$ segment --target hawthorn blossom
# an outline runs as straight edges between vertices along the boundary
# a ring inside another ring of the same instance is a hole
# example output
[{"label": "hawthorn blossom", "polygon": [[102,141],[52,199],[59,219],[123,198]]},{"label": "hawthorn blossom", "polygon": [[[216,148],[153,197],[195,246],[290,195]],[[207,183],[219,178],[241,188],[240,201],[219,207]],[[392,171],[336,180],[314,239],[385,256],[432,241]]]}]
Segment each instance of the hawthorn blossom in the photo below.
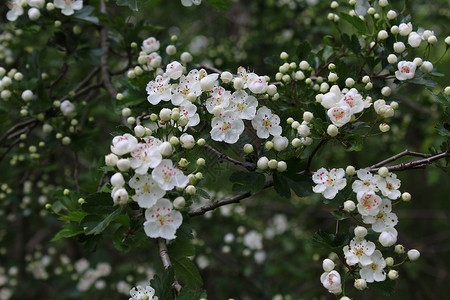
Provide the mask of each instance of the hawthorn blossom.
[{"label": "hawthorn blossom", "polygon": [[282,131],[280,124],[280,120],[279,116],[273,113],[270,109],[265,106],[259,108],[255,116],[252,120],[252,126],[256,129],[258,138],[267,139],[270,135],[277,136],[281,135]]},{"label": "hawthorn blossom", "polygon": [[382,254],[379,250],[375,250],[371,257],[372,261],[372,263],[368,265],[362,266],[360,273],[361,278],[365,279],[366,281],[370,283],[376,281],[378,282],[383,281],[386,279],[386,274],[384,270],[386,266],[386,264],[385,260],[382,256]]},{"label": "hawthorn blossom", "polygon": [[156,51],[159,50],[160,46],[160,43],[156,38],[152,37],[151,37],[144,40],[141,47],[142,51],[146,52],[148,54]]},{"label": "hawthorn blossom", "polygon": [[152,207],[155,203],[165,195],[165,191],[161,189],[157,183],[153,179],[150,174],[147,173],[142,175],[136,173],[130,180],[128,185],[135,190],[135,195],[132,196],[132,199],[137,202],[140,207],[144,208],[148,208]]},{"label": "hawthorn blossom", "polygon": [[378,176],[380,175],[375,175],[374,178],[378,187],[384,196],[388,197],[390,199],[394,200],[400,197],[402,193],[397,189],[399,189],[401,185],[401,181],[397,178],[396,174],[392,173],[388,176],[384,177]]},{"label": "hawthorn blossom", "polygon": [[115,136],[113,139],[111,147],[111,152],[117,155],[123,155],[131,152],[135,150],[138,145],[137,139],[133,136],[127,133],[122,136]]},{"label": "hawthorn blossom", "polygon": [[327,113],[330,119],[335,126],[340,127],[341,127],[346,124],[351,120],[351,116],[352,116],[350,108],[348,105],[340,105],[342,106],[338,106],[330,108]]},{"label": "hawthorn blossom", "polygon": [[341,279],[340,274],[336,271],[334,270],[329,272],[325,272],[321,275],[320,280],[323,285],[329,292],[334,294],[338,294],[342,292]]},{"label": "hawthorn blossom", "polygon": [[211,124],[212,129],[210,133],[213,140],[218,141],[223,141],[227,143],[232,144],[236,143],[244,130],[244,124],[242,120],[238,118],[237,113],[233,111],[229,110],[220,114],[212,119]]},{"label": "hawthorn blossom", "polygon": [[83,5],[83,0],[54,0],[54,4],[57,8],[61,9],[61,13],[67,16],[74,14],[74,10],[78,10],[82,9]]},{"label": "hawthorn blossom", "polygon": [[397,242],[398,233],[396,229],[392,227],[387,227],[389,228],[385,228],[381,233],[378,240],[379,240],[380,244],[385,247],[389,247],[393,245]]},{"label": "hawthorn blossom", "polygon": [[391,212],[392,208],[391,200],[387,199],[388,198],[383,198],[379,210],[378,214],[374,216],[363,216],[362,218],[364,223],[368,224],[372,224],[372,229],[376,232],[381,232],[388,228],[394,227],[398,222],[398,218],[396,214]]},{"label": "hawthorn blossom", "polygon": [[137,287],[133,287],[130,291],[130,296],[132,297],[128,299],[131,300],[140,300],[145,299],[150,300],[157,299],[157,297],[154,298],[155,290],[150,286],[146,286],[144,289],[142,286],[138,285]]},{"label": "hawthorn blossom", "polygon": [[[199,124],[200,122],[200,118],[197,112],[197,106],[191,103],[191,102],[185,101],[187,102],[183,102],[179,108],[180,112],[180,116],[184,116],[187,120],[187,124],[184,126],[189,127],[193,127]],[[181,126],[179,130],[182,130]]]},{"label": "hawthorn blossom", "polygon": [[253,73],[249,73],[247,76],[247,86],[250,91],[255,94],[262,94],[266,92],[268,87],[268,85],[264,76],[258,76],[257,74]]},{"label": "hawthorn blossom", "polygon": [[356,172],[357,176],[360,180],[355,180],[352,185],[352,188],[355,193],[364,192],[374,191],[378,191],[378,189],[376,185],[375,178],[368,168],[364,169],[361,169]]},{"label": "hawthorn blossom", "polygon": [[354,237],[351,241],[349,245],[344,246],[343,250],[346,261],[348,265],[355,265],[359,263],[363,266],[371,265],[372,261],[371,256],[374,252],[376,248],[375,244],[373,242],[363,239]]},{"label": "hawthorn blossom", "polygon": [[341,190],[345,187],[347,183],[345,177],[345,172],[342,168],[338,169],[332,169],[328,172],[325,168],[321,168],[315,172],[312,177],[313,180],[317,185],[312,188],[315,193],[322,193],[326,199],[332,199],[335,197],[339,190]]},{"label": "hawthorn blossom", "polygon": [[381,201],[380,197],[376,195],[374,191],[370,191],[368,192],[359,192],[357,195],[358,202],[357,207],[359,213],[363,216],[375,216],[378,214],[379,210],[379,206],[380,206],[382,201]]},{"label": "hawthorn blossom", "polygon": [[165,74],[172,79],[174,79],[175,80],[180,78],[183,72],[183,67],[179,62],[175,61],[173,61],[167,65]]},{"label": "hawthorn blossom", "polygon": [[253,96],[249,96],[244,90],[240,90],[235,92],[231,95],[231,99],[230,108],[238,112],[238,115],[240,119],[252,120],[256,114],[256,109],[258,104],[258,100]]},{"label": "hawthorn blossom", "polygon": [[12,0],[8,3],[6,3],[9,9],[8,14],[7,12],[6,16],[9,21],[15,21],[20,16],[24,13],[24,11],[21,5],[21,0]]},{"label": "hawthorn blossom", "polygon": [[416,64],[414,62],[406,61],[400,61],[398,64],[398,69],[399,70],[395,71],[395,75],[398,80],[406,80],[411,79],[414,77],[416,68]]},{"label": "hawthorn blossom", "polygon": [[415,48],[419,47],[423,39],[423,37],[416,32],[411,32],[408,37],[408,43],[411,47]]},{"label": "hawthorn blossom", "polygon": [[143,225],[145,233],[152,238],[158,238],[160,237],[169,240],[176,239],[175,232],[182,223],[182,216],[180,212],[173,209],[173,205],[168,199],[162,198],[157,201],[155,205],[145,211],[145,216],[146,220]]},{"label": "hawthorn blossom", "polygon": [[124,205],[128,203],[128,197],[129,197],[128,193],[125,188],[121,187],[116,187],[112,190],[111,195],[111,196],[115,205]]},{"label": "hawthorn blossom", "polygon": [[412,25],[410,21],[409,23],[402,23],[398,26],[399,28],[399,34],[403,36],[407,36],[411,33],[412,29]]},{"label": "hawthorn blossom", "polygon": [[337,105],[340,100],[344,96],[341,92],[340,88],[336,85],[333,85],[330,89],[328,93],[324,94],[322,98],[321,104],[324,108],[329,109]]},{"label": "hawthorn blossom", "polygon": [[350,114],[355,114],[361,112],[364,108],[365,105],[361,95],[360,95],[356,89],[352,88],[342,97],[337,105],[338,106],[348,106],[350,109]]},{"label": "hawthorn blossom", "polygon": [[153,169],[152,174],[152,178],[159,184],[160,188],[166,191],[171,190],[175,187],[185,188],[189,181],[186,175],[184,175],[182,171],[177,168],[173,166],[172,160],[167,159],[163,159],[157,167]]},{"label": "hawthorn blossom", "polygon": [[27,2],[30,7],[34,7],[40,9],[44,7],[45,1],[46,0],[27,0]]},{"label": "hawthorn blossom", "polygon": [[139,143],[134,151],[131,152],[130,164],[137,174],[146,174],[149,168],[154,168],[159,165],[162,160],[162,156],[160,152],[158,147],[151,146],[146,143]]},{"label": "hawthorn blossom", "polygon": [[157,53],[155,52],[153,52],[146,56],[147,60],[147,66],[148,66],[150,70],[152,70],[159,67],[160,66],[162,61],[162,57]]},{"label": "hawthorn blossom", "polygon": [[181,0],[182,5],[186,7],[189,7],[193,5],[193,4],[196,5],[202,4],[201,3],[202,0]]},{"label": "hawthorn blossom", "polygon": [[164,77],[160,75],[159,74],[156,78],[148,83],[146,89],[148,95],[147,100],[153,105],[157,105],[161,100],[165,101],[169,101],[171,98],[171,86],[169,82],[170,81],[170,77]]},{"label": "hawthorn blossom", "polygon": [[196,97],[200,96],[202,92],[200,87],[200,83],[198,79],[199,75],[198,70],[194,69],[189,72],[188,75],[181,75],[180,79],[178,84],[172,84],[172,96],[171,101],[173,105],[179,105],[188,100],[188,96],[192,93]]},{"label": "hawthorn blossom", "polygon": [[229,105],[230,104],[231,92],[224,89],[224,88],[220,86],[218,87],[213,88],[210,94],[210,98],[207,99],[206,103],[206,107],[209,113],[213,114],[214,108],[219,107],[219,108],[223,108],[225,110]]}]

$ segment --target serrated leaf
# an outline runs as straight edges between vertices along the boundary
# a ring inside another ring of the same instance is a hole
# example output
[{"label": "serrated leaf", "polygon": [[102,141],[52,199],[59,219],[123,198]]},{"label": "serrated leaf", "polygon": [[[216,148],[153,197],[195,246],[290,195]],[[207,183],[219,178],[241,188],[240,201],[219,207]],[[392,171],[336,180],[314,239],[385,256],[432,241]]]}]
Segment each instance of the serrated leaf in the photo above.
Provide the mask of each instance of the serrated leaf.
[{"label": "serrated leaf", "polygon": [[155,289],[155,296],[158,297],[158,300],[169,300],[173,299],[171,290],[172,284],[174,280],[174,270],[173,266],[171,266],[165,270],[162,279],[157,275],[155,275],[153,279],[150,281],[150,285]]},{"label": "serrated leaf", "polygon": [[447,137],[450,136],[450,131],[442,125],[440,124],[439,124],[435,126],[435,128],[441,136]]},{"label": "serrated leaf", "polygon": [[346,141],[347,147],[345,150],[348,151],[361,151],[363,147],[363,138],[361,135],[357,134],[349,135]]},{"label": "serrated leaf", "polygon": [[413,83],[415,84],[422,85],[430,87],[433,87],[437,85],[436,81],[429,77],[420,77],[418,78],[414,78],[410,80],[409,79],[409,83]]},{"label": "serrated leaf", "polygon": [[196,300],[205,299],[207,298],[207,294],[205,290],[201,290],[197,291],[193,294],[191,292],[188,288],[183,288],[180,292],[177,298],[179,300]]},{"label": "serrated leaf", "polygon": [[70,211],[68,215],[61,216],[59,219],[59,220],[64,221],[71,221],[78,222],[82,220],[85,215],[86,217],[86,213],[82,211]]},{"label": "serrated leaf", "polygon": [[387,279],[381,282],[375,282],[370,285],[372,287],[379,293],[383,296],[386,297],[391,296],[395,290],[396,285],[396,281],[395,280],[391,280]]},{"label": "serrated leaf", "polygon": [[202,285],[203,283],[202,279],[196,266],[191,260],[186,257],[171,258],[175,269],[175,273],[183,282],[187,287],[191,288],[195,288]]},{"label": "serrated leaf", "polygon": [[287,198],[289,199],[291,196],[290,186],[286,180],[284,180],[283,176],[277,173],[274,173],[273,176],[274,188],[277,193],[282,197]]},{"label": "serrated leaf", "polygon": [[115,131],[111,133],[112,136],[116,136],[123,135],[126,133],[128,133],[134,135],[134,132],[128,127],[124,125],[120,125],[118,126],[117,126]]},{"label": "serrated leaf", "polygon": [[81,206],[84,211],[90,214],[97,215],[102,215],[109,214],[117,209],[112,205],[114,204],[110,194],[104,192],[95,193],[87,196],[85,200],[86,202]]},{"label": "serrated leaf", "polygon": [[312,238],[314,242],[328,249],[333,252],[342,252],[342,248],[346,245],[347,245],[350,239],[348,235],[344,234],[330,234],[325,232],[321,230],[319,230],[314,234],[313,238]]},{"label": "serrated leaf", "polygon": [[66,223],[63,227],[51,240],[51,242],[57,241],[58,240],[62,238],[67,238],[79,235],[84,233],[84,231],[82,227],[78,224],[74,223]]},{"label": "serrated leaf", "polygon": [[440,94],[435,94],[431,89],[427,89],[434,97],[436,100],[442,104],[447,107],[450,106],[450,96],[445,95],[443,92],[438,93]]},{"label": "serrated leaf", "polygon": [[346,13],[341,13],[340,15],[342,19],[343,19],[352,25],[361,33],[366,33],[366,26],[363,20],[362,20],[357,16],[355,15],[353,16]]},{"label": "serrated leaf", "polygon": [[96,215],[89,215],[85,216],[80,224],[84,227],[88,227],[84,230],[86,231],[86,235],[90,235],[94,234],[95,235],[99,234],[105,230],[110,224],[112,222],[120,215],[124,207],[120,206],[114,211],[105,217]]},{"label": "serrated leaf", "polygon": [[197,188],[196,190],[196,194],[202,197],[203,198],[207,199],[211,199],[211,196],[205,191],[203,189]]},{"label": "serrated leaf", "polygon": [[186,239],[177,238],[174,242],[169,245],[168,244],[169,257],[173,259],[174,258],[192,256],[196,255],[195,254],[195,247],[190,240]]}]

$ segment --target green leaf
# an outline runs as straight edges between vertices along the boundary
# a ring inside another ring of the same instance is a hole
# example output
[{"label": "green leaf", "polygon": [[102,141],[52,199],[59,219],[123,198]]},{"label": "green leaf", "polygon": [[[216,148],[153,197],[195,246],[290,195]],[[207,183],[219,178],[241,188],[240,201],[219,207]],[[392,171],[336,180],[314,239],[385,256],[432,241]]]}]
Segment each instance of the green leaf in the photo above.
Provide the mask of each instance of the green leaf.
[{"label": "green leaf", "polygon": [[205,290],[201,290],[197,291],[193,294],[191,292],[188,288],[183,288],[177,298],[179,300],[199,300],[203,298],[205,299],[207,298],[207,294]]},{"label": "green leaf", "polygon": [[224,0],[206,0],[212,7],[218,10],[227,10],[227,6],[228,6],[227,2]]},{"label": "green leaf", "polygon": [[350,239],[348,235],[342,234],[329,234],[321,230],[319,230],[314,234],[313,238],[312,238],[314,242],[328,249],[333,252],[337,252],[340,253],[344,250],[341,249],[346,245],[347,245]]},{"label": "green leaf", "polygon": [[196,192],[197,195],[202,197],[203,198],[207,199],[211,199],[211,197],[205,190],[198,188],[197,187]]},{"label": "green leaf", "polygon": [[230,179],[231,182],[235,183],[232,188],[234,192],[242,193],[249,192],[253,195],[261,191],[264,187],[266,180],[264,174],[260,173],[252,172],[236,172],[231,174]]},{"label": "green leaf", "polygon": [[450,96],[445,95],[445,93],[441,92],[439,94],[435,94],[431,89],[427,89],[434,97],[436,100],[445,106],[448,107],[450,106]]},{"label": "green leaf", "polygon": [[79,235],[84,233],[84,231],[82,227],[78,224],[70,222],[71,223],[66,223],[63,227],[51,240],[51,242],[58,240],[62,238],[67,238]]},{"label": "green leaf", "polygon": [[344,34],[341,35],[342,42],[343,42],[345,46],[352,50],[356,55],[361,55],[361,46],[358,39],[356,35],[352,35],[350,39],[350,36],[344,33]]},{"label": "green leaf", "polygon": [[274,173],[273,175],[274,187],[276,192],[282,197],[287,198],[289,199],[291,196],[290,186],[283,176],[277,173]]},{"label": "green leaf", "polygon": [[116,0],[116,4],[119,6],[128,6],[131,10],[138,11],[138,9],[140,6],[144,1],[145,0]]},{"label": "green leaf", "polygon": [[99,20],[97,17],[93,16],[91,16],[91,13],[96,9],[92,6],[86,5],[80,10],[75,13],[72,17],[77,19],[85,21],[91,23],[98,24]]},{"label": "green leaf", "polygon": [[366,32],[366,26],[363,20],[362,20],[357,16],[355,15],[353,16],[346,13],[341,13],[340,15],[342,19],[343,19],[348,22],[352,25],[361,33],[365,34]]},{"label": "green leaf", "polygon": [[196,266],[191,260],[186,257],[171,258],[177,277],[179,277],[188,288],[194,288],[202,285],[203,283],[202,279]]},{"label": "green leaf", "polygon": [[363,136],[362,136],[358,134],[351,134],[353,135],[349,135],[346,141],[347,146],[346,151],[361,151],[363,147]]},{"label": "green leaf", "polygon": [[165,270],[162,279],[157,275],[155,275],[153,279],[150,281],[150,285],[155,289],[155,296],[157,296],[159,300],[169,300],[173,299],[171,290],[172,284],[174,280],[174,270],[173,266],[171,266]]},{"label": "green leaf", "polygon": [[450,131],[442,125],[440,124],[439,124],[435,126],[435,128],[441,136],[447,137],[450,136]]},{"label": "green leaf", "polygon": [[128,127],[124,125],[120,125],[116,127],[116,131],[112,132],[111,134],[112,136],[125,135],[123,134],[128,133],[134,135],[134,132]]},{"label": "green leaf", "polygon": [[433,87],[437,85],[436,81],[429,77],[420,77],[418,78],[414,78],[410,80],[409,79],[409,83],[413,83],[415,84],[422,85],[430,87]]},{"label": "green leaf", "polygon": [[168,244],[168,249],[169,255],[171,259],[176,258],[182,257],[193,256],[195,255],[195,247],[190,240],[186,239],[177,238],[174,242],[169,245]]},{"label": "green leaf", "polygon": [[124,207],[120,206],[114,211],[105,217],[96,215],[87,215],[84,219],[83,217],[82,223],[81,223],[83,227],[87,227],[86,230],[86,235],[90,235],[94,234],[95,235],[99,234],[107,228],[111,222],[112,222],[120,215]]},{"label": "green leaf", "polygon": [[100,193],[95,193],[90,195],[86,197],[85,202],[82,206],[82,210],[90,214],[97,215],[102,215],[109,214],[117,209],[112,205],[114,204],[112,199],[110,193],[98,192]]},{"label": "green leaf", "polygon": [[340,210],[334,210],[336,211],[332,211],[331,213],[336,219],[337,220],[342,220],[346,219],[350,217],[350,214],[347,212]]},{"label": "green leaf", "polygon": [[379,293],[383,296],[386,297],[388,297],[392,295],[395,290],[396,285],[396,281],[395,280],[391,280],[387,279],[381,282],[375,282],[370,285],[372,287]]},{"label": "green leaf", "polygon": [[69,211],[69,214],[60,217],[59,220],[64,221],[71,221],[78,222],[82,220],[82,219],[88,214],[82,211]]}]

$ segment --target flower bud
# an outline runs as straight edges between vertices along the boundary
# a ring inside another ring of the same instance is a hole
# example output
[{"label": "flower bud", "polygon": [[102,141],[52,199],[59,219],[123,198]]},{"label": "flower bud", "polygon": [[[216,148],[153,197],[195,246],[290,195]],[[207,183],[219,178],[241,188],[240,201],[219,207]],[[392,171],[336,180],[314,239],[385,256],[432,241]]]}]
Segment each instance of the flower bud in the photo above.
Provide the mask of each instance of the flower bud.
[{"label": "flower bud", "polygon": [[39,10],[39,9],[33,7],[28,10],[28,15],[30,19],[30,20],[34,21],[38,19],[41,15],[40,11]]},{"label": "flower bud", "polygon": [[110,181],[112,185],[112,186],[117,187],[121,187],[125,185],[125,181],[122,174],[118,172],[111,177]]},{"label": "flower bud", "polygon": [[218,74],[210,74],[200,80],[200,85],[202,90],[205,91],[210,91],[214,88],[216,81],[218,77]]},{"label": "flower bud", "polygon": [[388,132],[390,130],[390,126],[389,125],[385,123],[381,123],[379,126],[379,130],[384,133],[384,132]]},{"label": "flower bud", "polygon": [[250,144],[245,144],[243,148],[243,151],[247,154],[249,154],[253,152],[254,150],[252,145]]},{"label": "flower bud", "polygon": [[295,77],[296,80],[301,80],[305,79],[305,76],[303,72],[299,70],[299,71],[296,72],[294,77]]},{"label": "flower bud", "polygon": [[388,54],[387,60],[389,64],[393,64],[397,63],[398,60],[396,55],[394,54],[390,54],[389,56]]},{"label": "flower bud", "polygon": [[271,159],[268,163],[268,167],[271,169],[276,169],[278,167],[278,163],[277,160],[273,159]]},{"label": "flower bud", "polygon": [[339,78],[336,73],[329,73],[328,77],[328,81],[332,82],[336,82],[338,79]]},{"label": "flower bud", "polygon": [[295,148],[297,148],[301,146],[302,144],[301,140],[297,138],[295,138],[291,141],[291,145]]},{"label": "flower bud", "polygon": [[388,1],[389,0],[379,0],[378,4],[379,4],[380,7],[385,7],[389,4]]},{"label": "flower bud", "polygon": [[158,116],[156,114],[152,113],[150,116],[150,120],[153,122],[157,121],[158,120]]},{"label": "flower bud", "polygon": [[120,188],[116,189],[116,187],[113,191],[113,201],[115,205],[123,205],[127,204],[128,200],[128,193],[125,188]]},{"label": "flower bud", "polygon": [[303,119],[304,121],[309,123],[314,117],[313,113],[309,112],[310,111],[305,111],[303,114]]},{"label": "flower bud", "polygon": [[224,72],[222,72],[220,76],[221,80],[225,83],[229,83],[232,82],[233,78],[233,76],[230,72],[226,71]]},{"label": "flower bud", "polygon": [[368,232],[366,228],[362,226],[358,226],[354,229],[354,233],[356,237],[360,238],[364,238],[367,234]]},{"label": "flower bud", "polygon": [[274,150],[278,151],[282,151],[282,150],[286,149],[289,144],[288,138],[280,136],[275,136],[272,141]]},{"label": "flower bud", "polygon": [[387,97],[391,95],[391,91],[390,87],[386,86],[384,87],[383,87],[381,91],[382,95]]},{"label": "flower bud", "polygon": [[115,167],[118,161],[118,159],[117,155],[111,153],[105,156],[105,164],[110,167]]},{"label": "flower bud", "polygon": [[403,245],[399,244],[397,244],[394,249],[394,252],[398,254],[402,254],[405,253],[405,249]]},{"label": "flower bud", "polygon": [[161,154],[161,155],[165,156],[169,156],[173,153],[173,149],[172,145],[168,142],[164,142],[160,145],[159,145],[158,149]]},{"label": "flower bud", "polygon": [[324,259],[322,263],[323,270],[326,272],[330,272],[331,271],[335,268],[335,264],[332,260],[327,258],[328,259]]},{"label": "flower bud", "polygon": [[23,92],[21,96],[24,101],[27,102],[32,100],[33,94],[31,90],[27,90],[23,91]]},{"label": "flower bud", "polygon": [[433,69],[433,65],[432,63],[428,61],[424,61],[420,67],[421,71],[424,73],[430,73]]},{"label": "flower bud", "polygon": [[330,124],[327,129],[327,134],[331,136],[331,137],[335,137],[337,134],[338,136],[339,130],[334,124]]},{"label": "flower bud", "polygon": [[257,168],[261,170],[266,170],[268,167],[268,163],[269,161],[267,157],[262,157],[258,159],[257,164]]},{"label": "flower bud", "polygon": [[181,116],[178,120],[178,122],[177,122],[179,126],[184,127],[188,124],[189,120],[186,116],[182,115],[184,116]]},{"label": "flower bud", "polygon": [[393,245],[397,242],[397,235],[398,235],[397,231],[393,228],[386,228],[385,231],[382,232],[379,237],[379,242],[385,247],[389,247]]},{"label": "flower bud", "polygon": [[437,43],[437,37],[433,35],[431,36],[427,39],[427,41],[429,44],[433,44]]},{"label": "flower bud", "polygon": [[393,265],[394,265],[394,259],[392,257],[389,257],[385,258],[386,265],[389,267]]},{"label": "flower bud", "polygon": [[237,77],[233,79],[233,86],[235,90],[240,90],[244,88],[244,84],[245,84],[244,80],[240,77]]},{"label": "flower bud", "polygon": [[176,146],[179,145],[180,141],[179,140],[176,136],[172,136],[169,141],[169,142],[172,146]]},{"label": "flower bud", "polygon": [[186,177],[188,177],[189,183],[193,185],[197,183],[197,180],[194,174],[190,174]]},{"label": "flower bud", "polygon": [[389,175],[389,171],[387,167],[381,167],[380,169],[379,167],[378,174],[382,177],[387,177]]},{"label": "flower bud", "polygon": [[282,172],[286,171],[287,167],[287,163],[284,161],[279,161],[277,165],[277,168],[276,168],[278,172]]},{"label": "flower bud", "polygon": [[348,166],[347,166],[345,171],[347,175],[352,176],[356,174],[356,171],[354,167],[350,165]]},{"label": "flower bud", "polygon": [[272,84],[268,85],[267,92],[267,94],[270,96],[274,96],[277,92],[277,87],[275,85]]},{"label": "flower bud", "polygon": [[171,56],[175,55],[177,50],[175,46],[173,45],[168,45],[166,48],[166,53],[170,56]]},{"label": "flower bud", "polygon": [[395,52],[400,53],[404,52],[404,51],[406,48],[403,42],[396,42],[395,44],[394,42],[393,48]]},{"label": "flower bud", "polygon": [[183,52],[180,57],[181,61],[181,62],[186,63],[188,63],[192,61],[193,59],[192,55],[188,52]]},{"label": "flower bud", "polygon": [[178,163],[178,166],[182,168],[183,168],[187,167],[189,163],[187,159],[183,158],[182,157]]},{"label": "flower bud", "polygon": [[180,142],[182,147],[186,149],[192,149],[195,145],[195,140],[193,136],[189,134],[183,134],[180,138]]},{"label": "flower bud", "polygon": [[411,200],[411,194],[407,192],[404,192],[401,197],[403,201],[408,202]]},{"label": "flower bud", "polygon": [[393,280],[398,279],[399,276],[398,271],[394,270],[390,270],[388,274],[389,279]]},{"label": "flower bud", "polygon": [[286,52],[282,52],[280,55],[280,57],[283,61],[284,60],[288,59],[289,56],[288,55]]},{"label": "flower bud", "polygon": [[412,249],[407,252],[407,255],[410,261],[414,261],[418,259],[419,259],[420,255],[420,252],[419,251],[415,249]]},{"label": "flower bud", "polygon": [[196,189],[195,186],[192,185],[188,185],[186,188],[186,194],[190,195],[194,195],[196,193]]},{"label": "flower bud", "polygon": [[63,137],[61,142],[62,142],[63,145],[68,145],[72,142],[71,141],[70,137],[66,136],[64,137]]},{"label": "flower bud", "polygon": [[204,146],[206,142],[206,140],[202,138],[201,138],[197,140],[197,145],[202,146]]},{"label": "flower bud", "polygon": [[346,200],[348,201],[345,201],[343,207],[344,205],[343,209],[344,211],[351,212],[355,210],[356,206],[354,202],[350,200]]},{"label": "flower bud", "polygon": [[310,128],[306,125],[300,125],[297,129],[298,134],[302,137],[306,137],[310,135]]},{"label": "flower bud", "polygon": [[176,198],[175,198],[173,202],[173,205],[175,209],[180,210],[184,208],[186,203],[185,198],[181,196],[180,196]]},{"label": "flower bud", "polygon": [[389,10],[387,14],[387,18],[390,20],[392,20],[396,18],[397,17],[397,13],[393,10]]},{"label": "flower bud", "polygon": [[203,179],[203,174],[200,172],[198,172],[195,174],[195,178],[199,181]]},{"label": "flower bud", "polygon": [[163,121],[169,121],[171,118],[171,113],[172,113],[170,109],[166,108],[165,108],[161,109],[161,110],[159,114],[160,119]]},{"label": "flower bud", "polygon": [[145,134],[145,128],[143,127],[144,126],[138,125],[134,127],[134,131],[136,136],[139,137],[143,137]]},{"label": "flower bud", "polygon": [[205,159],[203,158],[198,158],[196,162],[197,167],[201,167],[205,165],[206,163]]},{"label": "flower bud", "polygon": [[378,32],[378,39],[380,40],[384,40],[388,38],[388,32],[384,30],[382,30]]},{"label": "flower bud", "polygon": [[131,125],[134,125],[136,121],[137,120],[133,117],[128,117],[127,119],[127,123]]},{"label": "flower bud", "polygon": [[273,142],[272,141],[268,141],[265,143],[265,147],[267,150],[271,150],[273,147]]},{"label": "flower bud", "polygon": [[362,279],[359,279],[355,280],[354,285],[355,288],[359,290],[365,290],[363,289],[367,288],[367,284],[366,280],[361,278]]}]

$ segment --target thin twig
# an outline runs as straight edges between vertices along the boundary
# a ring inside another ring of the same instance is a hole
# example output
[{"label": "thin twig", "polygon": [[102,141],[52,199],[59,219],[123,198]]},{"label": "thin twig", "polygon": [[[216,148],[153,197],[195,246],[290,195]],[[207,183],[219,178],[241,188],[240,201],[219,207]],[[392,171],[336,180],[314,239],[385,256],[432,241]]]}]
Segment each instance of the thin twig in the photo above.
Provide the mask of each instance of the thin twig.
[{"label": "thin twig", "polygon": [[[160,255],[164,268],[164,269],[168,269],[171,265],[170,257],[169,256],[167,247],[166,242],[166,240],[162,238],[158,238],[159,255]],[[174,277],[174,283],[173,281],[172,287],[178,292],[180,292],[182,287]]]},{"label": "thin twig", "polygon": [[[389,166],[387,167],[389,171],[401,171],[409,169],[413,169],[422,168],[430,164],[435,161],[446,157],[450,157],[450,148],[446,151],[438,154],[424,159],[413,161],[411,162],[398,164],[393,166]],[[368,170],[372,172],[378,171],[379,167],[372,167]]]},{"label": "thin twig", "polygon": [[380,162],[371,166],[370,168],[375,168],[380,167],[388,163],[396,160],[402,157],[407,155],[423,157],[425,158],[431,156],[428,154],[420,153],[411,151],[407,149],[406,150]]},{"label": "thin twig", "polygon": [[203,68],[217,73],[222,74],[220,73],[224,72],[212,66],[210,66],[198,64],[198,65],[195,66],[198,68]]},{"label": "thin twig", "polygon": [[80,192],[80,186],[78,178],[79,170],[79,161],[77,153],[74,153],[74,164],[75,162],[73,177],[75,184],[77,193],[78,192]]},{"label": "thin twig", "polygon": [[[192,216],[197,216],[202,215],[209,211],[214,210],[219,207],[230,204],[234,203],[238,203],[242,200],[251,196],[251,195],[250,191],[246,193],[237,195],[206,205],[196,209],[189,212],[189,216],[194,217]],[[265,184],[263,189],[265,189],[273,186],[273,180],[268,180]]]},{"label": "thin twig", "polygon": [[52,94],[54,86],[63,78],[68,70],[68,66],[66,62],[64,62],[61,68],[60,74],[58,76],[54,81],[50,83],[48,90],[48,98],[52,99]]},{"label": "thin twig", "polygon": [[313,150],[308,159],[307,165],[305,169],[305,171],[310,171],[310,168],[312,161],[313,158],[317,152],[328,140],[324,139],[323,138]]},{"label": "thin twig", "polygon": [[205,144],[204,147],[208,149],[214,153],[218,158],[220,163],[221,161],[222,163],[223,159],[224,159],[229,161],[236,165],[243,165],[243,162],[236,160],[220,152],[211,146],[207,144]]}]

